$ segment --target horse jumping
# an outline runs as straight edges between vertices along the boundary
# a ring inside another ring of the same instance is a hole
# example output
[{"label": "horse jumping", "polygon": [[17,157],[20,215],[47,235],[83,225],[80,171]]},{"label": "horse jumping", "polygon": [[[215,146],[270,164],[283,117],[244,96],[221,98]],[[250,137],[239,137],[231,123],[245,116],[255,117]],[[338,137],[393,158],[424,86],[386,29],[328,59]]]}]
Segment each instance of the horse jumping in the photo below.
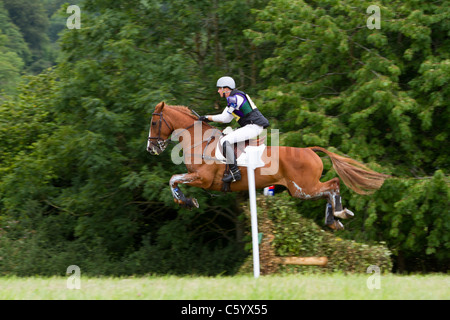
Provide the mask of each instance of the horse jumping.
[{"label": "horse jumping", "polygon": [[[323,169],[322,159],[315,152],[323,152],[329,156],[338,175],[349,188],[359,194],[371,194],[380,188],[388,176],[371,170],[361,163],[350,158],[340,156],[321,147],[299,148],[281,146],[277,147],[268,147],[262,158],[266,166],[255,170],[255,186],[259,189],[272,185],[281,185],[287,188],[291,196],[305,200],[325,198],[327,202],[326,217],[326,225],[335,230],[343,229],[342,223],[333,217],[347,219],[354,215],[350,210],[343,208],[340,193],[340,181],[338,177],[325,182],[320,181]],[[222,136],[222,132],[206,123],[198,121],[198,117],[191,112],[186,106],[171,106],[161,102],[156,107],[152,115],[148,142],[147,151],[154,155],[158,155],[164,151],[170,142],[170,137],[179,137],[180,145],[183,150],[183,157],[190,160],[184,162],[189,173],[173,175],[170,180],[170,185],[175,202],[190,208],[199,206],[196,199],[186,197],[179,188],[179,183],[208,190],[219,191],[223,188],[222,178],[227,165],[219,161],[213,161],[217,144]],[[232,192],[248,190],[247,168],[241,167],[242,180],[231,183],[230,188]],[[273,164],[279,169],[269,174],[261,174],[263,169]]]}]

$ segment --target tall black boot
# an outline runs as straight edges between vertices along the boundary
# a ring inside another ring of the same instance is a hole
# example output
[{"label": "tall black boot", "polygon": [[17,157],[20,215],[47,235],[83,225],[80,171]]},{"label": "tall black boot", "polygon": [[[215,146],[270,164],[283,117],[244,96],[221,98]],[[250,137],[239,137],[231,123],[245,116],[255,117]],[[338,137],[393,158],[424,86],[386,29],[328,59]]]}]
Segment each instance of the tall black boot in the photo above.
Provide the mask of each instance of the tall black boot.
[{"label": "tall black boot", "polygon": [[230,173],[226,173],[223,178],[222,181],[228,183],[238,181],[242,180],[241,179],[241,174],[240,170],[237,165],[237,161],[234,153],[234,149],[232,145],[228,142],[226,141],[223,145],[223,154],[226,158],[229,165],[230,171]]}]

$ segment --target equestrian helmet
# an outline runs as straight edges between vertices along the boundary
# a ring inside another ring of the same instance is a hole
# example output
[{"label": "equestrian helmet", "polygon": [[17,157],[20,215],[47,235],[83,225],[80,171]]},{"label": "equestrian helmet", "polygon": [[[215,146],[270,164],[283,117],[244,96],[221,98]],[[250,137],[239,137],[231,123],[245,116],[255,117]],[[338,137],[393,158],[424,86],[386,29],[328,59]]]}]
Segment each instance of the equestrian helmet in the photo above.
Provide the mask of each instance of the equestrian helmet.
[{"label": "equestrian helmet", "polygon": [[215,85],[219,88],[227,87],[233,90],[236,88],[235,82],[233,78],[226,76],[225,77],[221,77],[217,82],[217,85]]}]

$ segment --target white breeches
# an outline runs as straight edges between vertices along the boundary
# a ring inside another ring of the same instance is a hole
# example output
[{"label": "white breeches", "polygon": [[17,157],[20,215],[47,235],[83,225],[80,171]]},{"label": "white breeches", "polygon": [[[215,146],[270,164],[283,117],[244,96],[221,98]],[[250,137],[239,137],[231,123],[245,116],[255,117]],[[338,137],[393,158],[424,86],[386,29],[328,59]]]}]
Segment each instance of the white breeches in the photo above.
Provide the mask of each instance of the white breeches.
[{"label": "white breeches", "polygon": [[254,124],[249,124],[235,130],[231,133],[222,138],[220,142],[221,146],[226,141],[230,142],[230,144],[232,144],[240,142],[254,138],[261,134],[264,129],[262,128],[264,127]]}]

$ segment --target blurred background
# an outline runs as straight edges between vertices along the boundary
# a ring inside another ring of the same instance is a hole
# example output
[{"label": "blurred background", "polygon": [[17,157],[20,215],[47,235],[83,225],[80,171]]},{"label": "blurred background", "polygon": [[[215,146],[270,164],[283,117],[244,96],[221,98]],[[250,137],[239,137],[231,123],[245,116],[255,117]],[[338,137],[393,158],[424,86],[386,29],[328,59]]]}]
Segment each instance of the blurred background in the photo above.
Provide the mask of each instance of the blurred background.
[{"label": "blurred background", "polygon": [[[299,147],[320,146],[366,163],[373,169],[393,176],[372,196],[360,196],[341,186],[344,205],[356,214],[336,236],[368,244],[382,243],[392,252],[393,272],[447,272],[450,260],[450,193],[449,188],[450,8],[447,1],[273,0],[188,1],[168,0],[74,0],[72,4],[62,0],[0,0],[0,275],[64,275],[68,265],[78,264],[86,275],[167,274],[234,275],[249,254],[247,250],[249,223],[242,207],[247,203],[246,193],[212,195],[198,189],[184,187],[185,193],[199,199],[200,209],[189,211],[174,204],[169,186],[170,176],[188,171],[183,165],[177,166],[170,161],[170,149],[157,158],[145,152],[151,115],[158,102],[188,106],[200,114],[220,113],[226,105],[216,92],[216,80],[223,75],[233,76],[239,89],[246,91],[271,123],[271,129],[280,129],[280,145]],[[293,201],[288,207],[323,228],[325,201]],[[78,5],[81,11],[81,29],[69,29],[66,24],[72,13],[65,12],[69,5]],[[369,28],[367,8],[375,4],[380,10],[380,29]],[[325,165],[323,181],[336,177],[328,158],[323,158]],[[286,192],[277,186],[274,198]]]}]

